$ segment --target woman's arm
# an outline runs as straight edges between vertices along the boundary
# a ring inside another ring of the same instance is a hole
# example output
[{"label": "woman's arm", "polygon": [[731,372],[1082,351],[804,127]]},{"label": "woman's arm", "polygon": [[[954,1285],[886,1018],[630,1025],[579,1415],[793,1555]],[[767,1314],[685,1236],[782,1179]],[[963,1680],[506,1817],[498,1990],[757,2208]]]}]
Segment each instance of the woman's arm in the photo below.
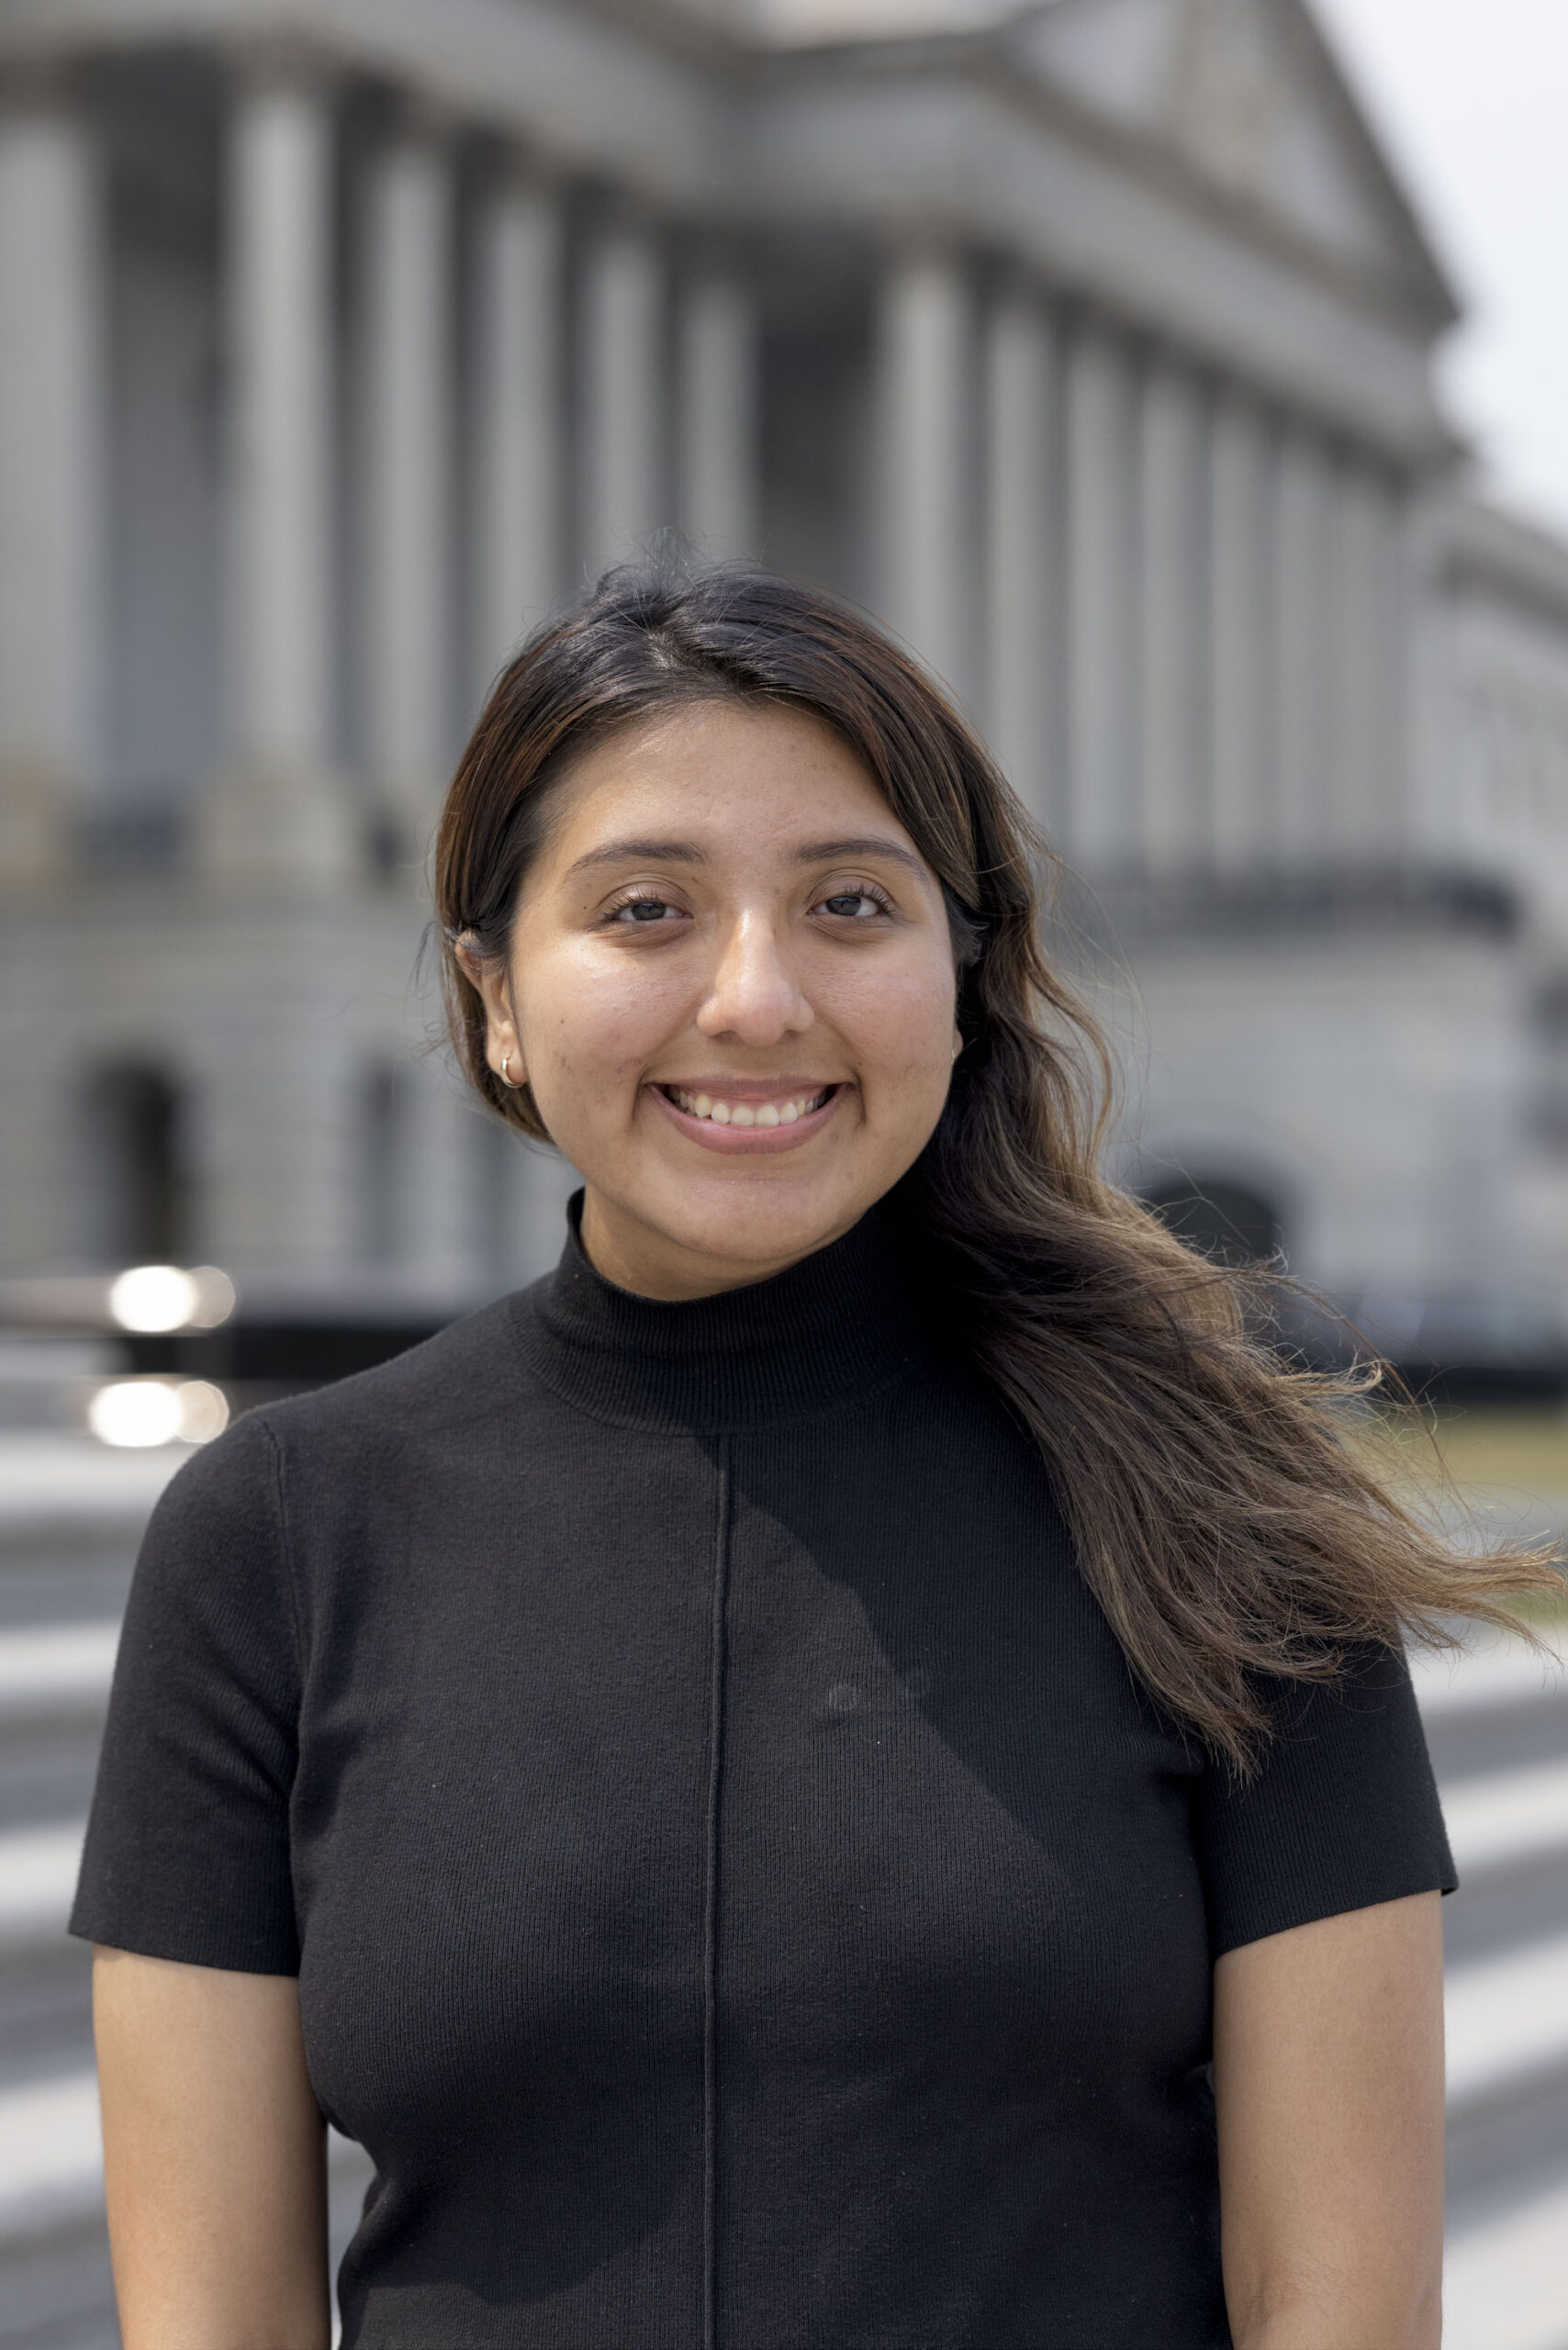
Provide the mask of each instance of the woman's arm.
[{"label": "woman's arm", "polygon": [[94,2009],[103,2112],[110,2242],[125,2350],[326,2350],[330,2340],[324,2125],[307,2076],[295,1980],[183,1964],[99,1948],[94,1964]]},{"label": "woman's arm", "polygon": [[1443,2172],[1442,1966],[1439,1897],[1435,1892],[1379,1905],[1285,1931],[1228,1953],[1215,1966],[1215,2053],[1225,2288],[1237,2350],[1439,2350]]}]

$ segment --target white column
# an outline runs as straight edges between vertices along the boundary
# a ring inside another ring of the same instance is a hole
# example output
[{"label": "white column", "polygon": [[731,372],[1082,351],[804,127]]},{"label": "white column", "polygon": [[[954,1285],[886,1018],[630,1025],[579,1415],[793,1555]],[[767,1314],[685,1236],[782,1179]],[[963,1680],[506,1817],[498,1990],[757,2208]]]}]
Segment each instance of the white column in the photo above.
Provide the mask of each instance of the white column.
[{"label": "white column", "polygon": [[1145,378],[1141,411],[1142,545],[1141,712],[1142,857],[1151,872],[1170,874],[1204,862],[1207,756],[1204,598],[1206,588],[1207,539],[1203,507],[1205,416],[1198,386],[1190,374],[1172,363],[1157,359]]},{"label": "white column", "polygon": [[1129,354],[1114,337],[1086,318],[1073,330],[1069,352],[1066,408],[1070,656],[1068,704],[1070,819],[1064,845],[1068,856],[1092,867],[1125,864],[1132,855],[1132,819],[1136,802],[1137,635],[1136,437],[1134,424],[1134,386]]},{"label": "white column", "polygon": [[248,73],[236,91],[230,134],[229,208],[231,373],[230,656],[230,759],[203,807],[206,857],[216,869],[239,876],[325,877],[342,869],[353,855],[346,809],[332,770],[334,635],[333,528],[333,358],[336,328],[331,296],[331,118],[329,91],[308,73],[269,69]]},{"label": "white column", "polygon": [[453,198],[451,163],[443,142],[420,124],[401,127],[373,163],[366,196],[366,312],[364,344],[365,502],[364,602],[366,741],[373,785],[421,851],[440,805],[454,731],[452,690]]},{"label": "white column", "polygon": [[1401,501],[1391,479],[1372,463],[1351,458],[1341,464],[1336,487],[1332,540],[1333,703],[1336,720],[1333,762],[1333,831],[1342,856],[1391,861],[1402,845],[1407,760],[1408,590],[1402,556],[1404,526]]},{"label": "white column", "polygon": [[101,201],[93,135],[64,89],[45,85],[9,94],[0,112],[0,878],[26,882],[58,869],[69,859],[73,814],[99,762],[104,611],[104,301]]},{"label": "white column", "polygon": [[1060,631],[1060,392],[1058,340],[1054,318],[1044,299],[1021,287],[1009,287],[996,299],[987,321],[985,357],[987,715],[991,744],[1004,771],[1038,822],[1053,827],[1059,784],[1052,757]]},{"label": "white column", "polygon": [[756,555],[756,323],[751,293],[734,275],[709,271],[695,274],[681,289],[678,308],[678,472],[680,526],[700,556],[713,560]]},{"label": "white column", "polygon": [[1306,426],[1291,426],[1282,439],[1276,492],[1274,546],[1274,763],[1277,789],[1277,848],[1286,869],[1317,868],[1331,861],[1329,772],[1332,683],[1327,643],[1333,621],[1330,565],[1331,479],[1325,449]]},{"label": "white column", "polygon": [[555,602],[563,588],[561,487],[564,464],[562,362],[562,227],[559,199],[550,191],[509,174],[485,191],[475,229],[471,545],[473,549],[471,699],[476,707],[504,660]]},{"label": "white column", "polygon": [[665,264],[655,239],[642,229],[622,224],[601,229],[585,254],[580,280],[581,552],[584,567],[590,579],[612,565],[634,558],[667,517],[666,491]]},{"label": "white column", "polygon": [[969,691],[972,643],[973,565],[969,379],[974,326],[963,263],[955,255],[923,252],[903,255],[887,269],[880,287],[878,323],[879,447],[881,459],[879,603],[882,618],[959,695]]},{"label": "white column", "polygon": [[1220,870],[1248,867],[1257,862],[1270,835],[1272,795],[1270,763],[1272,737],[1270,706],[1271,637],[1269,621],[1272,582],[1268,549],[1267,493],[1269,450],[1262,416],[1244,396],[1222,392],[1213,415],[1211,453],[1211,855]]}]

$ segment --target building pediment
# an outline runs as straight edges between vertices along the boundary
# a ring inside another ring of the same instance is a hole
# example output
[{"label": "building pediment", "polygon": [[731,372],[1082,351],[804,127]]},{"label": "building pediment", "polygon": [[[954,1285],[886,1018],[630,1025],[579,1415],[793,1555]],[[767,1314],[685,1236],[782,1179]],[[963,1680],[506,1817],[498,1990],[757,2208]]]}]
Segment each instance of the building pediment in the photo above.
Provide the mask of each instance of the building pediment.
[{"label": "building pediment", "polygon": [[1419,225],[1303,0],[1045,0],[1016,14],[1002,36],[1017,69],[1228,205],[1441,319],[1454,315],[1454,300]]}]

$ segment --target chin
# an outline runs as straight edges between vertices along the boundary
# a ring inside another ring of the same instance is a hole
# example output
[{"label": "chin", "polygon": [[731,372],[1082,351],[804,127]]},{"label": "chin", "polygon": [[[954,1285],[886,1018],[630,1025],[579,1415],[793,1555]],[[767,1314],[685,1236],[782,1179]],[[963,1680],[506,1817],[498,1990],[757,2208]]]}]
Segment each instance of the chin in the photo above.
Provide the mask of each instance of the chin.
[{"label": "chin", "polygon": [[[831,1242],[857,1222],[876,1197],[834,1187],[800,1187],[800,1196],[787,1196],[793,1186],[717,1185],[694,1187],[687,1184],[678,1199],[668,1202],[668,1213],[648,1217],[675,1245],[698,1255],[760,1268],[801,1257]],[[710,1198],[693,1197],[693,1191],[712,1192]],[[785,1196],[756,1196],[759,1192],[783,1192]]]}]

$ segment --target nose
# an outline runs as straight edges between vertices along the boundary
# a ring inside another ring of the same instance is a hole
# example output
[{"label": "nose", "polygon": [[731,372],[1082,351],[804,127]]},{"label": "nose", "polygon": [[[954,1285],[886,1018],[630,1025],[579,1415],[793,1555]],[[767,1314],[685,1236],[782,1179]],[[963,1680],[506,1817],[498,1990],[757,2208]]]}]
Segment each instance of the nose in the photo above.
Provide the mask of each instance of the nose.
[{"label": "nose", "polygon": [[711,1039],[728,1037],[748,1046],[766,1046],[809,1029],[815,1016],[771,920],[758,912],[742,914],[726,932],[705,1001],[696,1019],[699,1031]]}]

